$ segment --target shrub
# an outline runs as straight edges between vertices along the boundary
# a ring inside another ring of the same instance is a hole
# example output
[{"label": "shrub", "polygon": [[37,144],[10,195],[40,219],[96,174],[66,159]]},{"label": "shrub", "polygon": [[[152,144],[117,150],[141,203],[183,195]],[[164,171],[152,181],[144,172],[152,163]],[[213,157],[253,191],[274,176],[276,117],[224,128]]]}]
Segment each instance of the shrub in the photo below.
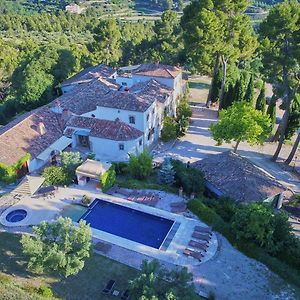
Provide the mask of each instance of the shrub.
[{"label": "shrub", "polygon": [[161,139],[165,142],[176,139],[177,137],[177,130],[176,123],[174,119],[168,116],[165,116],[163,122],[163,127],[161,133]]},{"label": "shrub", "polygon": [[113,165],[115,169],[117,175],[122,175],[128,173],[128,163],[124,162],[116,162],[114,163],[113,164]]},{"label": "shrub", "polygon": [[114,167],[110,167],[108,171],[101,175],[100,181],[101,179],[102,190],[103,192],[107,192],[114,184],[116,180],[116,173]]},{"label": "shrub", "polygon": [[129,172],[134,178],[139,179],[144,179],[150,176],[153,170],[152,165],[152,157],[149,152],[145,151],[140,154],[141,155],[136,156],[134,155],[130,155],[129,163],[128,166],[128,170]]},{"label": "shrub", "polygon": [[175,183],[177,187],[182,187],[184,191],[188,194],[194,193],[199,194],[201,194],[204,190],[204,179],[201,171],[198,170],[193,168],[187,168],[186,164],[183,163],[177,160],[173,160],[172,163],[173,167],[175,171]]},{"label": "shrub", "polygon": [[219,199],[209,199],[205,198],[203,201],[204,204],[212,208],[221,216],[224,221],[229,222],[230,222],[232,218],[235,214],[238,208],[238,206],[234,201],[229,198],[225,197],[223,197]]},{"label": "shrub", "polygon": [[38,288],[37,293],[40,295],[47,298],[51,298],[53,297],[53,293],[51,289],[49,287],[42,285]]},{"label": "shrub", "polygon": [[62,166],[65,170],[65,171],[69,173],[70,177],[74,177],[76,168],[82,163],[82,160],[79,152],[63,152],[61,156],[61,162]]},{"label": "shrub", "polygon": [[[265,264],[273,271],[277,273],[285,279],[299,286],[300,286],[300,279],[298,271],[300,267],[299,261],[300,255],[300,241],[290,233],[288,234],[290,243],[285,243],[285,251],[281,254],[277,255],[278,258],[274,257],[270,256],[266,249],[259,247],[250,240],[242,239],[237,239],[231,228],[230,223],[225,222],[215,211],[215,205],[211,208],[204,204],[204,200],[207,203],[211,200],[195,199],[188,202],[188,208],[200,218],[201,220],[210,225],[217,231],[224,235],[236,248],[248,256],[258,260]],[[281,221],[278,220],[278,227],[282,220],[282,217],[278,217]],[[244,207],[240,208],[237,206],[238,211]],[[279,257],[282,261],[278,259]]]},{"label": "shrub", "polygon": [[91,203],[92,199],[92,198],[86,195],[85,194],[82,198],[81,202],[82,204],[87,206]]},{"label": "shrub", "polygon": [[55,185],[59,186],[68,185],[72,183],[72,178],[68,172],[62,167],[52,166],[49,167],[44,169],[42,175],[45,179],[45,184],[50,185]]}]

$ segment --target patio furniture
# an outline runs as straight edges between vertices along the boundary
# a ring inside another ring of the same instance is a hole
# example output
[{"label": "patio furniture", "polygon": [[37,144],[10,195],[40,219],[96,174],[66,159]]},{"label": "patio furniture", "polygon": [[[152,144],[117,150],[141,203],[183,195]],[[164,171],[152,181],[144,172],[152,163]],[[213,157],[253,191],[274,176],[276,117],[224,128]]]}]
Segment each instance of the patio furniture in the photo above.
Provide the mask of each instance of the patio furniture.
[{"label": "patio furniture", "polygon": [[121,300],[128,300],[129,298],[129,289],[127,289],[122,293],[121,298]]},{"label": "patio furniture", "polygon": [[192,258],[198,259],[201,263],[201,259],[204,255],[201,252],[197,252],[191,249],[187,248],[183,251],[183,253],[184,255],[194,257]]},{"label": "patio furniture", "polygon": [[209,246],[207,242],[199,242],[192,240],[190,240],[188,245],[192,247],[196,248],[205,252],[207,252],[207,250]]},{"label": "patio furniture", "polygon": [[201,234],[201,232],[208,233],[211,235],[212,235],[212,229],[211,227],[203,226],[195,226],[194,229],[194,231],[200,232]]},{"label": "patio furniture", "polygon": [[211,236],[207,234],[202,234],[198,232],[194,232],[192,235],[193,238],[206,241],[209,242],[211,238]]},{"label": "patio furniture", "polygon": [[114,287],[115,283],[115,281],[113,280],[109,280],[105,287],[102,291],[103,294],[107,294],[111,293]]}]

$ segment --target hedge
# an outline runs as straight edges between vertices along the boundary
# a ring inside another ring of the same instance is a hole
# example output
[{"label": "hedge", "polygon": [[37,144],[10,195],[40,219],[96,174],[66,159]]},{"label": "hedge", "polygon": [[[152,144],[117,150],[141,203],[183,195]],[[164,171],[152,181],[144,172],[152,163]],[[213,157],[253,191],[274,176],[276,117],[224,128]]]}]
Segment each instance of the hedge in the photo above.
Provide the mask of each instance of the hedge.
[{"label": "hedge", "polygon": [[216,231],[222,234],[229,240],[232,245],[247,256],[255,259],[261,262],[267,266],[271,270],[276,273],[288,282],[297,286],[300,287],[300,272],[296,269],[289,265],[283,262],[279,259],[268,254],[264,249],[259,247],[252,242],[245,240],[237,240],[234,233],[232,232],[231,225],[223,220],[214,210],[203,203],[202,199],[196,199],[189,201],[188,208],[200,218],[203,221],[209,225]]},{"label": "hedge", "polygon": [[101,188],[104,193],[108,191],[114,184],[116,180],[116,173],[114,167],[112,166],[103,174],[102,174],[100,178],[101,182]]}]

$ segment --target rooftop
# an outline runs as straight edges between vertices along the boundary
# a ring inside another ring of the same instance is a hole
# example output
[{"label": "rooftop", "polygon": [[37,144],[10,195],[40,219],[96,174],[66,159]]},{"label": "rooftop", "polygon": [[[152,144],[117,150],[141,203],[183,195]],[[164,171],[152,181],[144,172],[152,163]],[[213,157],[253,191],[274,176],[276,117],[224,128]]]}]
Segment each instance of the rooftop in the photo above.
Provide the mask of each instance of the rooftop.
[{"label": "rooftop", "polygon": [[89,82],[95,79],[103,77],[104,78],[109,78],[117,71],[112,68],[108,66],[101,64],[98,65],[89,67],[85,69],[84,69],[78,73],[64,81],[61,85],[62,86],[70,85],[75,84],[80,84]]},{"label": "rooftop", "polygon": [[241,156],[230,151],[219,154],[213,154],[202,160],[194,162],[191,166],[202,171],[206,180],[211,183],[227,196],[238,202],[248,202],[261,201],[286,191],[285,187],[279,183],[272,177],[245,158],[241,157]]},{"label": "rooftop", "polygon": [[136,129],[129,125],[116,119],[115,121],[97,119],[93,118],[78,116],[74,116],[68,121],[67,126],[72,127],[86,129],[90,130],[90,135],[95,137],[113,140],[120,141],[124,141],[133,140],[139,138],[144,134],[140,130]]},{"label": "rooftop", "polygon": [[96,104],[99,99],[103,96],[114,90],[117,90],[119,86],[106,79],[100,78],[96,79],[84,85],[80,85],[74,88],[71,92],[64,94],[55,100],[60,104],[62,108],[67,108],[72,112],[78,115],[91,111],[96,109],[97,104]]},{"label": "rooftop", "polygon": [[27,153],[30,153],[33,158],[37,156],[58,139],[62,134],[62,130],[64,125],[61,116],[51,111],[50,106],[44,106],[25,114],[15,119],[15,120],[0,128],[0,162],[10,166],[15,163]]},{"label": "rooftop", "polygon": [[174,78],[178,76],[182,71],[181,68],[175,66],[167,65],[157,63],[155,64],[142,64],[138,67],[132,70],[133,74],[137,75],[150,76],[157,77]]}]

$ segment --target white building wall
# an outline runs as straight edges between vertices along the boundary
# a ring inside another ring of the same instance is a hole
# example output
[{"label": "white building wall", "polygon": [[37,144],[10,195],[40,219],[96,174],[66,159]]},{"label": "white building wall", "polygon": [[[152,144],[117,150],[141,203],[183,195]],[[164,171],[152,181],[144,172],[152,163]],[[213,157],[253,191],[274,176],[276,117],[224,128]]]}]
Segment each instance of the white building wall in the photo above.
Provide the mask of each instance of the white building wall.
[{"label": "white building wall", "polygon": [[44,160],[34,159],[29,161],[28,164],[28,169],[29,173],[30,173],[37,170],[41,168],[45,165],[47,164],[50,159],[50,158],[49,156],[49,160],[43,161]]},{"label": "white building wall", "polygon": [[[96,154],[96,159],[108,161],[128,161],[129,157],[128,154],[132,154],[137,155],[143,151],[143,142],[140,146],[140,142],[143,138],[141,137],[137,139],[128,141],[118,141],[100,138],[89,136],[90,141],[91,151]],[[120,144],[124,145],[124,150],[120,150]]]}]

